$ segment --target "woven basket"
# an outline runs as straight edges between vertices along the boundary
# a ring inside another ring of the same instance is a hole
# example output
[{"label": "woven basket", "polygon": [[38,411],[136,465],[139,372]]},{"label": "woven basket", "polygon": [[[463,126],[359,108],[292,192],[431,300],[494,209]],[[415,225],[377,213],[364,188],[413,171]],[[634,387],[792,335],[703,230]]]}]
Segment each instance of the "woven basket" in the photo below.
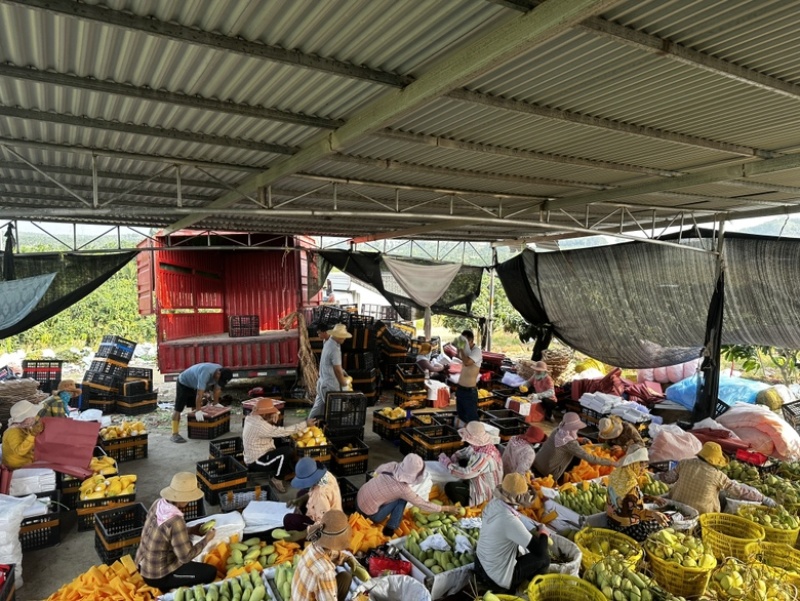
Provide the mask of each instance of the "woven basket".
[{"label": "woven basket", "polygon": [[[761,525],[765,533],[764,541],[774,543],[783,543],[791,547],[795,545],[798,539],[800,532],[800,527],[791,530],[774,528],[769,526]],[[753,521],[751,517],[754,512],[758,509],[760,511],[768,510],[759,506],[746,505],[740,507],[737,511],[737,515],[750,521]]]},{"label": "woven basket", "polygon": [[704,544],[719,561],[728,557],[735,557],[742,560],[746,559],[745,547],[751,543],[762,541],[765,535],[764,529],[759,525],[744,518],[728,514],[718,513],[708,513],[700,516],[699,521],[702,531],[702,539]]},{"label": "woven basket", "polygon": [[554,381],[557,380],[562,373],[567,370],[574,356],[574,350],[564,347],[546,349],[542,354],[542,359],[547,363],[550,374]]},{"label": "woven basket", "polygon": [[752,558],[771,567],[781,568],[788,571],[793,571],[800,574],[800,550],[794,549],[790,546],[782,543],[764,542],[757,542],[746,545],[745,552],[747,559]]},{"label": "woven basket", "polygon": [[606,601],[606,597],[598,589],[587,582],[575,576],[562,574],[547,574],[534,577],[528,588],[528,596],[530,601]]},{"label": "woven basket", "polygon": [[647,556],[654,578],[659,585],[674,595],[688,598],[700,596],[707,588],[712,572],[716,567],[716,561],[711,568],[697,568],[685,567],[675,562],[667,561],[656,556],[645,546]]},{"label": "woven basket", "polygon": [[574,541],[582,553],[581,564],[584,570],[587,570],[604,557],[589,550],[590,545],[595,541],[601,542],[606,540],[609,544],[610,549],[618,548],[622,544],[626,544],[637,551],[632,554],[627,556],[626,561],[632,569],[635,568],[643,557],[643,551],[639,543],[632,538],[626,535],[609,529],[599,528],[585,528],[577,533]]}]

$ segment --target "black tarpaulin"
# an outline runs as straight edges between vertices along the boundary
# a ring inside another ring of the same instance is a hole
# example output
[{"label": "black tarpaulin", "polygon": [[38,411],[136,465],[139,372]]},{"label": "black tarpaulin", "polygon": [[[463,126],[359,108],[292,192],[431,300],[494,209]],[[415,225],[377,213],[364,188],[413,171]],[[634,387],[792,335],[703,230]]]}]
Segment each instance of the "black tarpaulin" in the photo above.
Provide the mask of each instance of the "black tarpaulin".
[{"label": "black tarpaulin", "polygon": [[694,408],[694,420],[698,421],[713,415],[719,392],[719,375],[721,348],[723,331],[723,320],[725,300],[725,272],[721,269],[708,311],[705,340],[701,370],[701,382],[697,389],[697,396]]}]

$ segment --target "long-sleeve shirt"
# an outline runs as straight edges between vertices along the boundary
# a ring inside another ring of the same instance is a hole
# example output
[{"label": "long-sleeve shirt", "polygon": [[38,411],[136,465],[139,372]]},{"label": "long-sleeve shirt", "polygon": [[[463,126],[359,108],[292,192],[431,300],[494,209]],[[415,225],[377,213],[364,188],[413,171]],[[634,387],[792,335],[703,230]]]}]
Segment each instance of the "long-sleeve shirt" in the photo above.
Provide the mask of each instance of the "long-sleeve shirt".
[{"label": "long-sleeve shirt", "polygon": [[675,501],[691,506],[701,514],[706,513],[715,513],[720,511],[719,492],[728,491],[737,498],[750,501],[761,502],[766,498],[758,491],[750,487],[730,479],[718,469],[698,458],[693,458],[681,461],[675,469],[660,476],[661,481],[673,485],[668,496]]},{"label": "long-sleeve shirt", "polygon": [[34,461],[34,457],[35,435],[27,429],[16,427],[8,429],[3,435],[2,442],[2,464],[11,469],[18,469],[30,464]]},{"label": "long-sleeve shirt", "polygon": [[631,424],[627,422],[622,422],[622,431],[620,435],[613,439],[609,439],[602,441],[611,446],[618,446],[626,450],[632,444],[644,445],[643,440],[637,429]]},{"label": "long-sleeve shirt", "polygon": [[292,579],[291,590],[291,598],[296,601],[337,601],[336,567],[324,550],[319,547],[317,543],[313,543],[305,548],[301,555]]},{"label": "long-sleeve shirt", "polygon": [[[456,452],[452,457],[453,462],[449,466],[449,470],[452,475],[462,480],[468,480],[470,484],[470,505],[478,505],[491,499],[495,487],[500,485],[503,477],[502,458],[496,448],[492,444],[477,449],[470,445]],[[467,459],[467,467],[461,467],[458,463],[460,459]]]},{"label": "long-sleeve shirt", "polygon": [[158,579],[166,577],[183,565],[189,562],[202,552],[205,545],[204,539],[193,545],[184,518],[180,516],[173,517],[158,525],[156,513],[157,500],[151,506],[148,512],[142,533],[140,544],[136,554],[136,562],[143,577],[150,579]]},{"label": "long-sleeve shirt", "polygon": [[538,473],[544,476],[551,475],[557,482],[569,466],[573,458],[583,459],[592,464],[605,465],[614,465],[612,461],[594,456],[583,450],[578,440],[573,440],[560,447],[555,446],[555,436],[550,436],[535,455],[534,467]]},{"label": "long-sleeve shirt", "polygon": [[40,417],[67,417],[64,403],[59,396],[50,396],[39,404],[40,409],[38,415]]},{"label": "long-sleeve shirt", "polygon": [[341,492],[336,478],[328,471],[323,477],[318,484],[312,487],[309,492],[309,498],[307,502],[306,515],[316,523],[321,522],[324,515],[327,511],[333,509],[342,510]]},{"label": "long-sleeve shirt", "polygon": [[529,383],[533,388],[533,391],[539,399],[551,399],[555,397],[554,383],[552,378],[548,374],[545,378],[539,379],[535,377],[530,378]]},{"label": "long-sleeve shirt", "polygon": [[430,502],[417,495],[408,484],[397,481],[391,475],[383,473],[378,475],[364,484],[359,490],[357,496],[357,504],[360,510],[369,515],[376,514],[380,507],[401,498],[428,513],[441,511],[441,506]]},{"label": "long-sleeve shirt", "polygon": [[515,436],[508,442],[502,456],[503,470],[504,476],[514,472],[524,475],[530,470],[536,456],[536,453],[532,444],[527,441],[521,436]]},{"label": "long-sleeve shirt", "polygon": [[288,437],[307,426],[305,422],[301,422],[295,425],[287,427],[281,427],[270,423],[258,415],[250,415],[246,416],[242,435],[244,451],[244,460],[246,464],[251,464],[265,454],[275,449],[274,438]]}]

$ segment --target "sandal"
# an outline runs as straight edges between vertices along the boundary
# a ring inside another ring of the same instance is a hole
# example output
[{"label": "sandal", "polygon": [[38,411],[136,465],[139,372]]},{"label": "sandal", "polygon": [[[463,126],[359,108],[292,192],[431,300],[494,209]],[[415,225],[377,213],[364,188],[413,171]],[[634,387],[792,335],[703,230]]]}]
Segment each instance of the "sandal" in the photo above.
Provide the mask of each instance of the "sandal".
[{"label": "sandal", "polygon": [[286,491],[285,485],[283,481],[282,481],[277,478],[273,477],[270,481],[273,486],[276,490],[277,492],[281,493],[285,493]]}]

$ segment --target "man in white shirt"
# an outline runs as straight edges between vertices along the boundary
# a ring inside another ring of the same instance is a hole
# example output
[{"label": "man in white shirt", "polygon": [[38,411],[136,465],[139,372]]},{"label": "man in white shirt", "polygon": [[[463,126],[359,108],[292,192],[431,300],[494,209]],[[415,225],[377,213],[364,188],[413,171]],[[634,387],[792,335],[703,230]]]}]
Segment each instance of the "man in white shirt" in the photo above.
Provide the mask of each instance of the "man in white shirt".
[{"label": "man in white shirt", "polygon": [[479,420],[478,411],[478,402],[477,383],[482,362],[482,352],[480,347],[475,344],[473,331],[465,330],[460,335],[466,341],[458,346],[458,357],[462,363],[462,367],[456,392],[456,406],[458,419],[466,424],[470,422]]},{"label": "man in white shirt", "polygon": [[328,331],[329,339],[325,341],[320,359],[319,374],[317,385],[317,394],[309,416],[321,420],[325,419],[325,407],[327,392],[342,391],[347,386],[347,375],[342,366],[342,359],[341,346],[344,341],[353,336],[347,330],[345,324],[339,323]]}]

